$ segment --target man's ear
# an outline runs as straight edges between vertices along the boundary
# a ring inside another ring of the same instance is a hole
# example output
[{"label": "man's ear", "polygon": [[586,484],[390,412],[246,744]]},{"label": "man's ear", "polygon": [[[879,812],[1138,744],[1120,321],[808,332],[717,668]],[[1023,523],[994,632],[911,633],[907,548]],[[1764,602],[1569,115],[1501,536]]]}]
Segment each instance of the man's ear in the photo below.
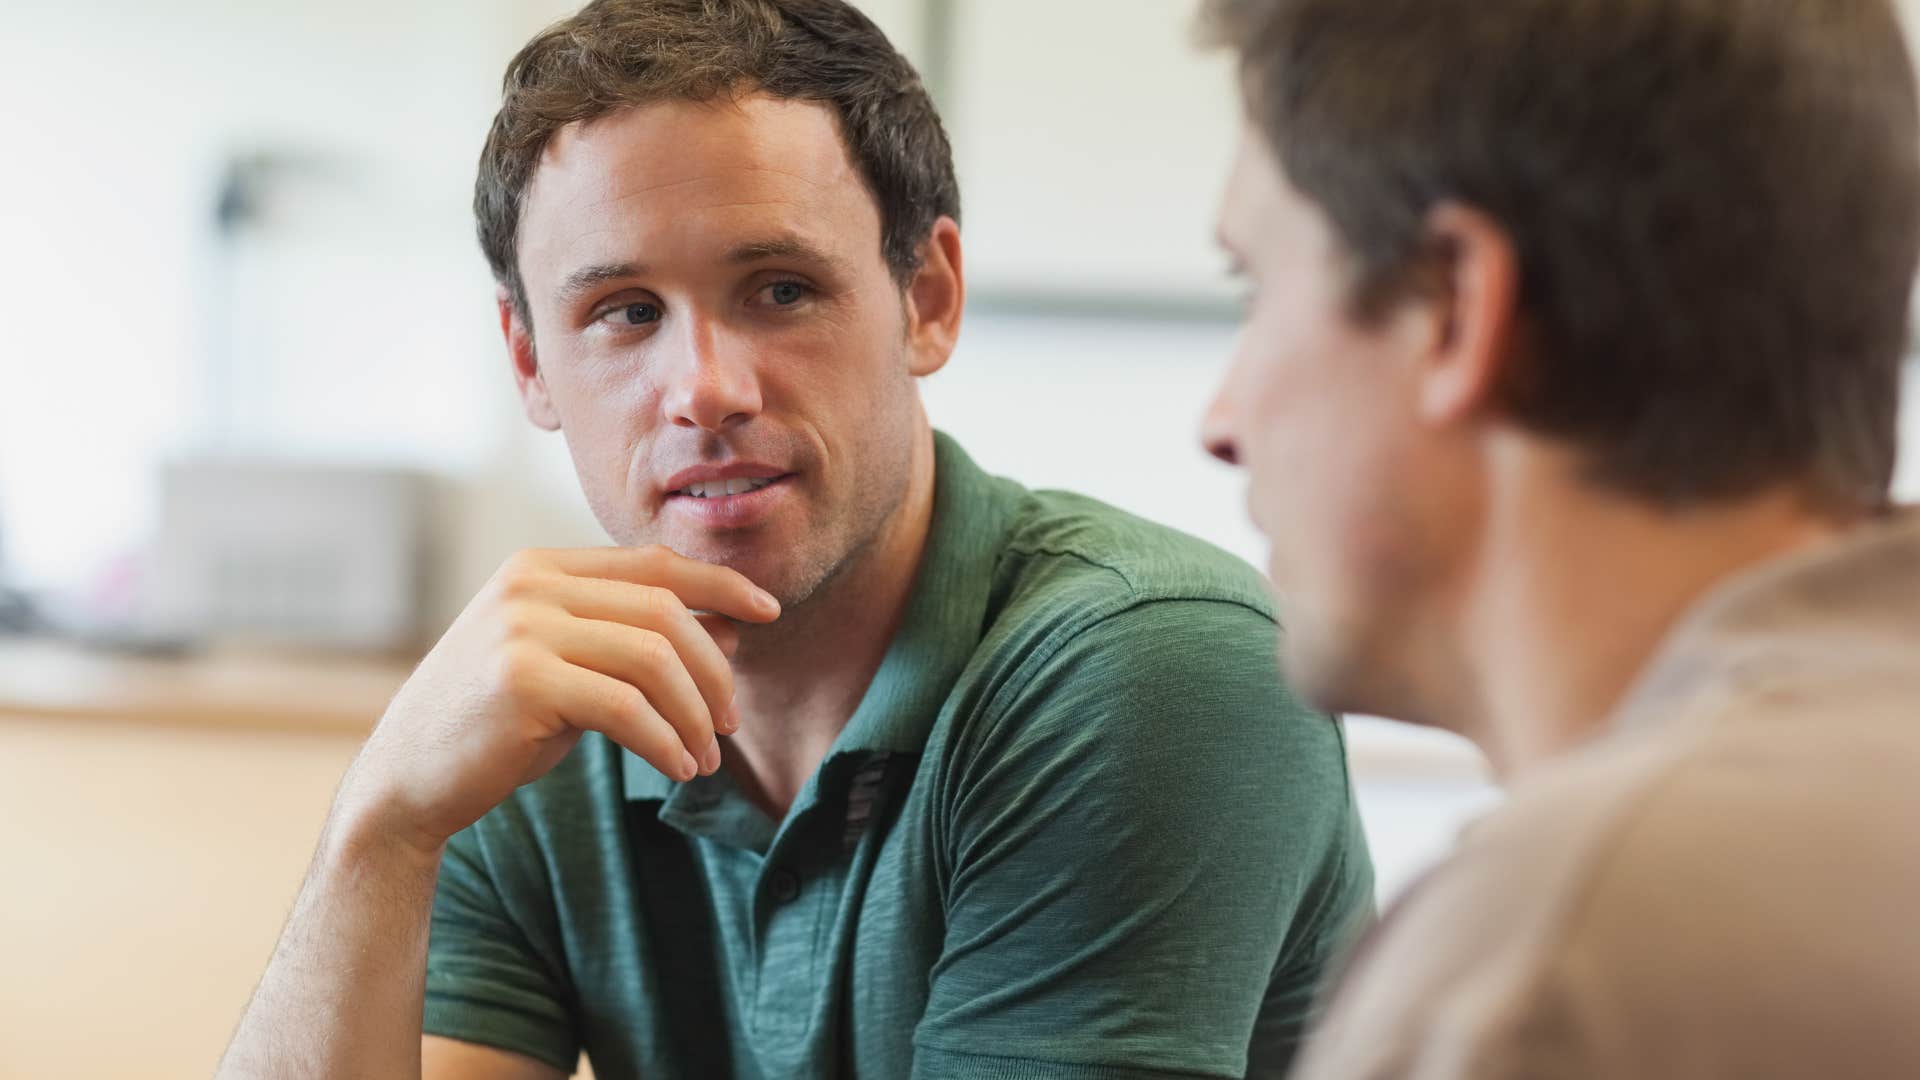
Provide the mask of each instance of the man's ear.
[{"label": "man's ear", "polygon": [[946,365],[957,342],[965,300],[962,248],[958,224],[950,217],[943,216],[935,222],[922,249],[921,264],[906,291],[907,337],[910,371],[916,378],[931,375]]},{"label": "man's ear", "polygon": [[1436,262],[1431,283],[1438,287],[1431,301],[1438,326],[1422,379],[1418,404],[1425,420],[1447,425],[1497,408],[1501,389],[1514,375],[1512,366],[1525,360],[1517,354],[1523,341],[1519,320],[1520,266],[1518,252],[1507,230],[1484,212],[1448,202],[1431,210],[1426,223],[1426,243]]},{"label": "man's ear", "polygon": [[518,389],[529,421],[544,430],[553,431],[560,429],[560,422],[547,391],[537,358],[530,328],[519,314],[505,285],[497,287],[496,301],[500,323]]}]

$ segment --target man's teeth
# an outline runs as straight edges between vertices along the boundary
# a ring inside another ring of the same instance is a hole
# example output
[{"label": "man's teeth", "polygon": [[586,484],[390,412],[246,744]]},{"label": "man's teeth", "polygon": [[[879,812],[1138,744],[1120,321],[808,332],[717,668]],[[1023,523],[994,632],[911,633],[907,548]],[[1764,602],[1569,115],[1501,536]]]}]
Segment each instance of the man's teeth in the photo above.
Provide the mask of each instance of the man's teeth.
[{"label": "man's teeth", "polygon": [[744,494],[768,486],[775,478],[755,479],[739,478],[730,480],[705,482],[693,484],[681,490],[680,494],[696,498],[712,498]]}]

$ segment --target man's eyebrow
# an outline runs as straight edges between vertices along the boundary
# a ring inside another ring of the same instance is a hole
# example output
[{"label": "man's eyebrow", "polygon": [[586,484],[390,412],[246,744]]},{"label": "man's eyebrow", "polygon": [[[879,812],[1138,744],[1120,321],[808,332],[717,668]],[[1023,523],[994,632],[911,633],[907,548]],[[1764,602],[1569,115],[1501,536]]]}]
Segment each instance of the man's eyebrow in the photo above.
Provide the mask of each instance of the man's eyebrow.
[{"label": "man's eyebrow", "polygon": [[837,270],[845,268],[842,260],[800,237],[791,233],[762,240],[752,241],[739,245],[727,253],[725,261],[738,265],[776,259],[792,259],[818,263]]},{"label": "man's eyebrow", "polygon": [[[724,255],[726,262],[737,265],[776,259],[792,259],[817,263],[839,272],[847,269],[844,260],[792,233],[740,244]],[[643,276],[648,272],[645,266],[629,262],[588,265],[570,273],[556,290],[560,305],[569,306],[607,282]]]},{"label": "man's eyebrow", "polygon": [[571,305],[593,290],[610,281],[641,276],[645,271],[644,267],[631,263],[592,265],[578,269],[567,276],[557,291],[558,298],[562,306]]}]

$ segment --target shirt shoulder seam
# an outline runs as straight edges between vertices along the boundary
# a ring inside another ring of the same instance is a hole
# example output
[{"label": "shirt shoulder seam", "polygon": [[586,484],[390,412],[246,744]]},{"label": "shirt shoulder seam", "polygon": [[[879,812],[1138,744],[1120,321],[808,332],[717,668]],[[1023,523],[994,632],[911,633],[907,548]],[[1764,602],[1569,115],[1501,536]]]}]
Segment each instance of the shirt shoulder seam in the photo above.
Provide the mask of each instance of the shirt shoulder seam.
[{"label": "shirt shoulder seam", "polygon": [[[1002,549],[999,561],[1004,564],[1008,555],[1068,558],[1113,575],[1126,587],[1126,597],[1107,614],[1119,614],[1131,606],[1159,601],[1191,601],[1228,603],[1247,608],[1271,622],[1277,621],[1267,606],[1265,598],[1252,593],[1246,588],[1205,579],[1176,584],[1155,584],[1141,581],[1137,575],[1112,562],[1098,558],[1078,548],[1052,545],[1030,545],[1010,544]],[[1089,627],[1102,619],[1099,615],[1084,624]]]},{"label": "shirt shoulder seam", "polygon": [[1116,603],[1093,606],[1083,617],[1071,620],[1049,631],[1016,667],[1012,676],[994,692],[983,710],[984,716],[995,717],[1002,715],[1005,700],[1016,698],[1028,688],[1039,672],[1073,641],[1103,625],[1140,609],[1157,605],[1190,603],[1236,607],[1249,612],[1271,624],[1275,621],[1270,614],[1251,604],[1237,598],[1181,595],[1143,595],[1137,591],[1131,591]]}]

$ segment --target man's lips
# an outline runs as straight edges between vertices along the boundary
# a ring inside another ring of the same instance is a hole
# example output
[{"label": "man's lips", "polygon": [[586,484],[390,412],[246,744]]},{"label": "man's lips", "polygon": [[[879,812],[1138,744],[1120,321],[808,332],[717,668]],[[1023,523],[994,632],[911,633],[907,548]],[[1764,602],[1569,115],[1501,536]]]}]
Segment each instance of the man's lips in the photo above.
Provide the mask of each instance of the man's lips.
[{"label": "man's lips", "polygon": [[[727,530],[746,529],[763,523],[794,494],[797,476],[791,473],[753,479],[757,486],[747,490],[745,478],[691,482],[689,487],[700,494],[691,493],[685,488],[668,493],[662,502],[662,512],[671,518],[706,529]],[[729,484],[739,486],[739,490],[725,487]]]},{"label": "man's lips", "polygon": [[701,466],[687,469],[672,475],[662,486],[662,495],[664,499],[701,497],[695,491],[702,491],[706,497],[727,497],[717,488],[738,489],[734,494],[746,493],[742,485],[751,482],[757,487],[792,475],[789,471],[777,466],[754,462],[737,462],[719,466]]}]

